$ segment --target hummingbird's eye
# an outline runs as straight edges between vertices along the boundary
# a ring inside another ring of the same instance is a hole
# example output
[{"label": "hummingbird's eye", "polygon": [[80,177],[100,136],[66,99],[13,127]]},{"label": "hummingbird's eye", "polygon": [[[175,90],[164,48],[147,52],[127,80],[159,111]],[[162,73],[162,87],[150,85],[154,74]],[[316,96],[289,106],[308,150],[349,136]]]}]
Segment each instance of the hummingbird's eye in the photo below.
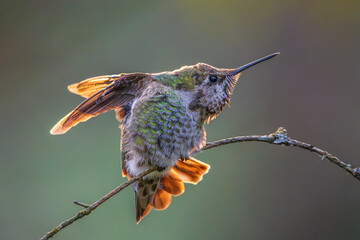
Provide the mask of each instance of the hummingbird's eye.
[{"label": "hummingbird's eye", "polygon": [[213,75],[209,76],[209,78],[210,82],[214,83],[218,80],[217,76]]}]

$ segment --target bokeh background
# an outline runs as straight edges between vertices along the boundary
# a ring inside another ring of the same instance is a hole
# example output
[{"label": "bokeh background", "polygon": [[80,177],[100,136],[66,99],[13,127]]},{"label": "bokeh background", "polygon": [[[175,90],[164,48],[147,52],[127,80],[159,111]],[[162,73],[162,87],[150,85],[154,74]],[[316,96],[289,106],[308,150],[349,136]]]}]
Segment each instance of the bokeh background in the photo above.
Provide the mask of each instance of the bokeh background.
[{"label": "bokeh background", "polygon": [[[113,112],[104,114],[74,128],[63,136],[50,136],[49,129],[83,99],[67,92],[66,86],[92,76],[125,72],[159,72],[202,62],[221,67],[236,67],[273,52],[280,51],[281,55],[244,73],[236,86],[231,105],[216,120],[206,127],[209,141],[237,135],[273,133],[279,126],[285,126],[291,136],[323,148],[354,165],[360,166],[360,112],[359,108],[360,2],[356,0],[334,1],[322,0],[310,1],[262,0],[256,1],[214,0],[200,1],[189,0],[173,1],[84,1],[24,1],[0,0],[0,127],[0,239],[37,239],[54,226],[73,215],[80,207],[73,205],[73,200],[91,203],[124,181],[120,172],[119,132]],[[243,143],[225,146],[198,154],[197,158],[211,164],[211,170],[197,186],[187,185],[185,194],[174,199],[169,208],[161,212],[152,211],[139,225],[135,224],[133,191],[129,188],[117,195],[90,215],[59,233],[55,239],[279,239],[357,239],[360,235],[360,183],[336,166],[307,151],[258,143]]]}]

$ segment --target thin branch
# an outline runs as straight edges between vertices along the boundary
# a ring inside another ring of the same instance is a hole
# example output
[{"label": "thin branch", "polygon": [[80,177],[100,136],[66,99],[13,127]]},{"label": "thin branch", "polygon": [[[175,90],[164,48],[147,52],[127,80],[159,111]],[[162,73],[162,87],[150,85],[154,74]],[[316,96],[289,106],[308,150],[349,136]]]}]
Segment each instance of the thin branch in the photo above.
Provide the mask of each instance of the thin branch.
[{"label": "thin branch", "polygon": [[49,239],[51,238],[57,233],[64,228],[83,217],[89,214],[99,206],[118,193],[133,183],[139,180],[143,177],[158,169],[158,168],[159,167],[155,166],[145,171],[139,175],[120,185],[110,192],[88,207],[87,208],[88,205],[74,201],[76,202],[75,204],[85,207],[86,208],[78,212],[71,218],[64,221],[50,231],[45,234],[41,239],[42,240]]},{"label": "thin branch", "polygon": [[326,158],[327,159],[336,165],[350,173],[351,175],[360,180],[360,167],[353,167],[349,164],[342,161],[337,157],[331,154],[326,151],[307,143],[302,142],[288,137],[286,128],[280,127],[276,132],[268,135],[263,135],[241,136],[224,139],[206,144],[202,149],[192,152],[195,153],[201,152],[205,150],[224,145],[239,142],[263,142],[276,145],[280,145],[296,147],[308,150],[308,151],[318,153],[322,158],[322,159]]},{"label": "thin branch", "polygon": [[[325,158],[346,171],[359,180],[360,180],[360,167],[354,168],[349,164],[345,163],[335,156],[325,151],[310,144],[299,141],[291,138],[287,136],[287,130],[281,127],[276,131],[277,132],[267,135],[263,135],[241,136],[231,138],[223,139],[218,141],[207,143],[202,149],[193,151],[192,154],[194,154],[216,147],[233,143],[242,142],[263,142],[271,144],[278,145],[291,146],[301,148],[319,154],[323,159]],[[154,166],[135,177],[122,184],[91,205],[88,205],[74,200],[75,204],[86,208],[76,213],[73,217],[69,219],[64,221],[43,236],[41,239],[42,240],[50,239],[57,233],[64,228],[83,217],[89,214],[98,207],[106,201],[133,183],[139,180],[143,177],[158,169],[158,167]]]}]

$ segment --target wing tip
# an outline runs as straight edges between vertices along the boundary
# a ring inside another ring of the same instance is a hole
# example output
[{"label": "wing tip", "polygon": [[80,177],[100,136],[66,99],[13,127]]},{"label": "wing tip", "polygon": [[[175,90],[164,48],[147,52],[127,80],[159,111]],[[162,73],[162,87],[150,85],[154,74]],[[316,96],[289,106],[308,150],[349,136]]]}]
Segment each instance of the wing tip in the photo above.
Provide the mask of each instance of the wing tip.
[{"label": "wing tip", "polygon": [[50,131],[50,134],[53,135],[60,135],[65,133],[65,131],[66,133],[68,129],[64,129],[62,126],[62,123],[60,122],[54,126]]},{"label": "wing tip", "polygon": [[50,131],[50,134],[53,135],[58,135],[66,133],[72,126],[68,127],[69,126],[65,127],[64,124],[68,119],[69,117],[73,112],[73,111],[71,112],[64,117],[58,122],[56,124]]},{"label": "wing tip", "polygon": [[79,83],[75,83],[67,86],[68,91],[72,92],[70,93],[78,94],[78,88],[77,90]]}]

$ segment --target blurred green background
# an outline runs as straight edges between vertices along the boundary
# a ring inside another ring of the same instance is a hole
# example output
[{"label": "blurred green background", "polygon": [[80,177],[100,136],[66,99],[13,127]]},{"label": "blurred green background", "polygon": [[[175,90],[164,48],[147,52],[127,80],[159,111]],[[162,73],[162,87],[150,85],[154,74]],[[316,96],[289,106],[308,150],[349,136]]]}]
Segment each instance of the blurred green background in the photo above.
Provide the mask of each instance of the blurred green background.
[{"label": "blurred green background", "polygon": [[[206,128],[209,141],[237,135],[273,133],[279,126],[285,126],[291,136],[325,149],[351,164],[359,166],[360,76],[360,1],[290,1],[280,0],[238,1],[226,0],[189,1],[84,1],[20,1],[0,0],[0,68],[1,78],[0,99],[1,127],[0,150],[0,239],[36,239],[81,208],[72,204],[73,200],[91,203],[124,181],[121,176],[118,123],[111,112],[79,125],[65,135],[51,136],[48,132],[56,122],[82,101],[81,97],[69,93],[65,86],[92,76],[125,72],[159,72],[202,62],[221,67],[236,67],[273,52],[280,51],[281,56],[246,71],[241,77],[233,94],[231,108],[226,108],[222,114]],[[211,164],[211,170],[197,186],[187,185],[184,195],[174,198],[169,208],[163,212],[152,211],[139,225],[135,225],[134,196],[131,188],[126,189],[88,216],[59,233],[55,239],[293,239],[356,239],[360,233],[360,183],[336,166],[306,151],[260,143],[243,143],[225,146],[198,154],[197,158]]]}]

